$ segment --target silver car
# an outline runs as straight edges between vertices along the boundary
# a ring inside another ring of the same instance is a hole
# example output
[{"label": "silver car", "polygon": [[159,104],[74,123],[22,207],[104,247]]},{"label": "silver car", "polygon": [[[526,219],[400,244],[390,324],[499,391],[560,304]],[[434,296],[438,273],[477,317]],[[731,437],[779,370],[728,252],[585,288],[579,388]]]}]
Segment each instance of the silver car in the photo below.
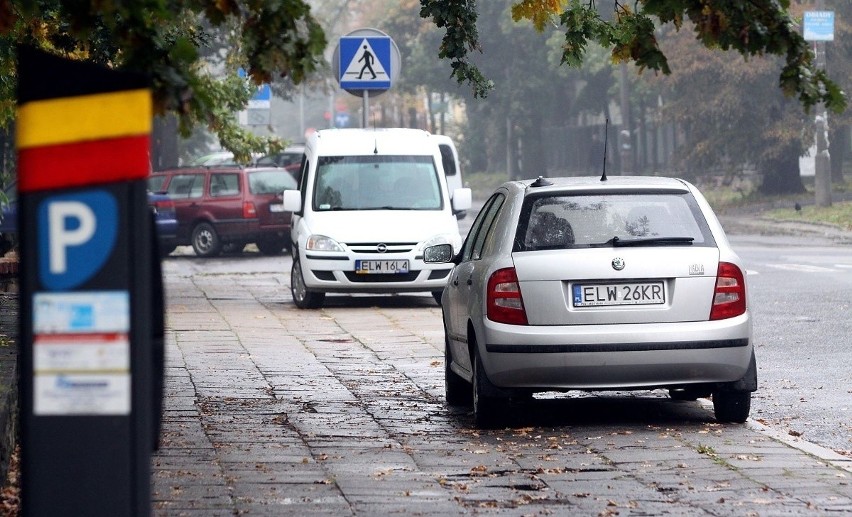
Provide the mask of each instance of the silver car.
[{"label": "silver car", "polygon": [[445,383],[448,405],[472,404],[477,424],[488,426],[506,411],[508,399],[552,390],[668,389],[672,399],[691,400],[711,395],[718,422],[744,422],[749,415],[751,394],[758,387],[745,270],[708,203],[695,187],[684,180],[656,177],[597,178],[579,177],[513,181],[499,186],[481,209],[458,256],[446,244],[426,248],[425,261],[455,263],[441,300],[446,337]]}]

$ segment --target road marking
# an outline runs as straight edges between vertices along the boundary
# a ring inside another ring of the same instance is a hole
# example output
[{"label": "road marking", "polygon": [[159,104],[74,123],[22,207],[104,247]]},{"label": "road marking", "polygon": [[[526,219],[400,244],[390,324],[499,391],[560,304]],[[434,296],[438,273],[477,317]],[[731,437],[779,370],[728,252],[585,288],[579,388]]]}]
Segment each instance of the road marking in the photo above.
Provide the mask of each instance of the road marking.
[{"label": "road marking", "polygon": [[783,270],[810,273],[826,273],[837,272],[836,269],[826,267],[802,264],[766,264],[770,267]]}]

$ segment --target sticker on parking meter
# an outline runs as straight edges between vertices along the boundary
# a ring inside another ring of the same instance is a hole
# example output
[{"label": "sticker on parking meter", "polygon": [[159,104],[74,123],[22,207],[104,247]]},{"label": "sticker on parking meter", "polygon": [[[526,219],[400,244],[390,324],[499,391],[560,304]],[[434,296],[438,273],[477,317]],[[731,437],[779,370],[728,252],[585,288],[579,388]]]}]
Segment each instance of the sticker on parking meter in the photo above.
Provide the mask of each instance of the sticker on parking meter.
[{"label": "sticker on parking meter", "polygon": [[128,291],[93,291],[89,292],[35,293],[33,301],[33,349],[34,415],[126,415],[130,413],[131,403],[130,347],[129,338],[130,304]]}]

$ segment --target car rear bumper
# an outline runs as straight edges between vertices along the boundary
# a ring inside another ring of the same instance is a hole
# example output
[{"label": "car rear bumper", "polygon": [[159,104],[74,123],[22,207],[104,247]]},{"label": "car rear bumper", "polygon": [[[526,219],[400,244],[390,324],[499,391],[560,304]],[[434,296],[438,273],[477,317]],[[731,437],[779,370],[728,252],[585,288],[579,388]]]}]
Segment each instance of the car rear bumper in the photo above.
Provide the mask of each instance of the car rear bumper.
[{"label": "car rear bumper", "polygon": [[575,389],[652,388],[687,384],[731,382],[741,379],[748,369],[753,350],[750,316],[746,315],[721,321],[668,324],[602,325],[533,327],[486,323],[484,350],[480,350],[486,373],[493,384],[504,388]]},{"label": "car rear bumper", "polygon": [[394,274],[359,274],[355,272],[356,259],[377,259],[376,255],[343,255],[315,258],[309,253],[303,253],[300,258],[302,265],[302,273],[306,287],[314,291],[348,293],[386,293],[439,291],[444,288],[452,268],[444,264],[425,264],[422,260],[411,255],[382,257],[390,259],[409,259],[409,272]]}]

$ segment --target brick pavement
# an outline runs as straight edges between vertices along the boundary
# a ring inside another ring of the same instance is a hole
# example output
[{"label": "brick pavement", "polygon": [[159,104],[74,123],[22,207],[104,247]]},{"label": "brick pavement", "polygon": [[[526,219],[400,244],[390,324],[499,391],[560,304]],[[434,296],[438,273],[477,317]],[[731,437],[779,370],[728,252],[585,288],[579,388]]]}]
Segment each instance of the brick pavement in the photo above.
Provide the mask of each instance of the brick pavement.
[{"label": "brick pavement", "polygon": [[829,512],[852,513],[852,472],[848,459],[803,442],[797,444],[757,425],[716,425],[707,405],[620,394],[542,399],[521,408],[507,429],[480,431],[473,428],[470,414],[443,406],[442,333],[439,310],[428,297],[350,298],[347,305],[331,303],[321,311],[299,311],[289,301],[287,274],[247,274],[168,277],[167,395],[162,449],[154,456],[153,496],[157,515],[435,515],[476,513],[510,515],[823,515]]}]

